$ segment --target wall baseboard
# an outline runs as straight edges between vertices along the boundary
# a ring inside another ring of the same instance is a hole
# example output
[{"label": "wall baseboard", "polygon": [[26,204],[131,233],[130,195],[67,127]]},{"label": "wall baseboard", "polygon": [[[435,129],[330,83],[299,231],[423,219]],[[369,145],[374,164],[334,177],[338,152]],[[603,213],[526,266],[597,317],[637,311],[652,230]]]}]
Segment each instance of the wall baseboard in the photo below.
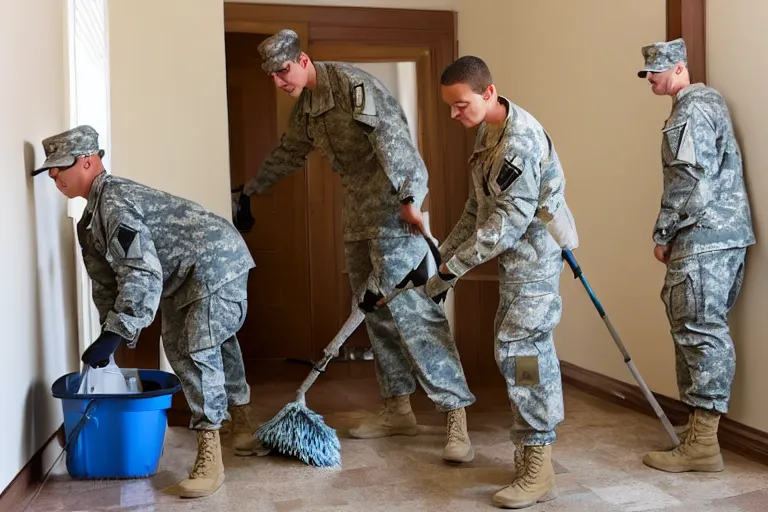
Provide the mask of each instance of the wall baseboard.
[{"label": "wall baseboard", "polygon": [[64,429],[63,424],[44,444],[32,457],[0,495],[0,512],[18,512],[39,488],[46,473],[50,468],[45,466],[45,454],[48,449],[52,448],[52,444],[56,443],[59,451],[64,445]]},{"label": "wall baseboard", "polygon": [[[561,360],[561,372],[563,381],[594,396],[632,409],[650,416],[657,416],[646,400],[639,386],[631,384],[588,370]],[[768,433],[753,428],[730,419],[726,415],[721,418],[718,434],[718,440],[722,448],[732,451],[757,462],[768,465]],[[686,423],[689,409],[683,402],[657,393],[653,393],[659,404],[672,423],[676,425]]]}]

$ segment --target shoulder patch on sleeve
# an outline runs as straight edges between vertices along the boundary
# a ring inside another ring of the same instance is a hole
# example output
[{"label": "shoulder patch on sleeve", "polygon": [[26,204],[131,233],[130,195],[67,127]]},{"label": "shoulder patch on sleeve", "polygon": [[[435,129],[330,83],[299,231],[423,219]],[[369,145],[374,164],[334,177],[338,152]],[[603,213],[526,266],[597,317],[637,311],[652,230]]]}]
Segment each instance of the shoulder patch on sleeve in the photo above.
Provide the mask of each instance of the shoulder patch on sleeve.
[{"label": "shoulder patch on sleeve", "polygon": [[116,235],[117,242],[123,253],[119,256],[126,259],[141,259],[143,256],[139,232],[133,228],[121,223],[118,228]]},{"label": "shoulder patch on sleeve", "polygon": [[696,166],[696,156],[694,139],[689,122],[687,120],[681,123],[664,130],[664,137],[671,156],[673,160],[682,162]]},{"label": "shoulder patch on sleeve", "polygon": [[505,191],[522,175],[523,171],[521,165],[517,164],[513,158],[507,157],[502,164],[496,179],[497,184],[502,192]]},{"label": "shoulder patch on sleeve", "polygon": [[376,116],[376,108],[375,101],[372,95],[367,91],[364,83],[360,83],[353,86],[353,109],[355,114],[359,114],[371,116]]}]

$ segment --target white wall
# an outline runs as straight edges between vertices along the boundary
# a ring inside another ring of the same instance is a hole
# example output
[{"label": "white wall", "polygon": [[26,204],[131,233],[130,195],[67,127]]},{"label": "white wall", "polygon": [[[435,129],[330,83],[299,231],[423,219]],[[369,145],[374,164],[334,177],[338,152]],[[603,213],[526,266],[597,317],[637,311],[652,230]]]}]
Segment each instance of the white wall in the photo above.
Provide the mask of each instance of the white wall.
[{"label": "white wall", "polygon": [[4,185],[0,189],[0,211],[3,221],[0,225],[0,277],[0,324],[3,330],[3,352],[0,361],[0,390],[3,418],[0,448],[0,489],[4,489],[33,455],[56,430],[62,422],[60,402],[51,396],[50,387],[55,379],[78,368],[76,304],[74,285],[74,235],[66,211],[65,199],[46,175],[31,178],[28,173],[45,160],[41,139],[66,129],[66,98],[65,3],[46,0],[27,0],[15,3],[13,15],[0,16],[0,59],[5,75],[0,87],[0,158]]},{"label": "white wall", "polygon": [[768,252],[765,244],[768,239],[768,205],[761,196],[768,190],[768,176],[765,171],[768,164],[768,148],[764,140],[768,125],[768,102],[765,95],[765,83],[768,73],[764,64],[768,59],[768,40],[765,36],[764,22],[768,15],[768,6],[763,0],[742,0],[735,2],[712,0],[707,3],[707,65],[709,85],[721,92],[730,108],[736,132],[743,154],[745,173],[757,240],[757,244],[748,250],[746,276],[742,293],[731,316],[731,324],[737,357],[737,368],[729,416],[748,425],[768,432],[768,410],[764,407],[768,378],[764,363],[768,360],[768,345],[765,341],[765,334],[768,330],[768,290],[765,285],[768,280]]},{"label": "white wall", "polygon": [[223,8],[223,0],[162,0],[111,0],[109,5],[111,74],[112,172],[200,203],[220,215],[231,218],[231,211]]},{"label": "white wall", "polygon": [[[582,0],[574,3],[557,0],[461,0],[459,12],[459,54],[474,54],[488,62],[500,92],[533,114],[549,132],[562,161],[567,179],[566,195],[580,234],[580,247],[574,253],[647,383],[655,391],[677,398],[674,374],[674,354],[660,293],[665,268],[653,258],[651,234],[661,194],[660,130],[669,113],[670,100],[653,96],[646,83],[635,75],[643,62],[640,49],[644,44],[665,38],[665,1],[619,2],[608,0]],[[633,384],[633,378],[579,281],[566,268],[561,283],[564,306],[563,320],[554,337],[561,359]]]}]

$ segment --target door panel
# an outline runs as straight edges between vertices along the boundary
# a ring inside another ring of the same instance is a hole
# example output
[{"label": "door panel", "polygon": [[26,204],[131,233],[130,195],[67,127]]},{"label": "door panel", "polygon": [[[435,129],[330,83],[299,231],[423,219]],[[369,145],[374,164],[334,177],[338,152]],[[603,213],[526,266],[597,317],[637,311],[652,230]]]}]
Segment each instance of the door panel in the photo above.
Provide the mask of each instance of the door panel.
[{"label": "door panel", "polygon": [[[249,308],[245,323],[239,334],[244,359],[283,358],[307,359],[311,358],[309,271],[307,239],[307,193],[304,168],[273,185],[266,193],[251,198],[251,206],[256,222],[251,233],[243,235],[258,267],[251,272],[248,287]],[[265,36],[257,34],[228,33],[226,37],[227,85],[229,113],[231,183],[236,187],[256,175],[262,161],[279,144],[279,118],[290,105],[279,106],[286,98],[278,98],[272,81],[261,69],[261,60],[256,49]]]}]

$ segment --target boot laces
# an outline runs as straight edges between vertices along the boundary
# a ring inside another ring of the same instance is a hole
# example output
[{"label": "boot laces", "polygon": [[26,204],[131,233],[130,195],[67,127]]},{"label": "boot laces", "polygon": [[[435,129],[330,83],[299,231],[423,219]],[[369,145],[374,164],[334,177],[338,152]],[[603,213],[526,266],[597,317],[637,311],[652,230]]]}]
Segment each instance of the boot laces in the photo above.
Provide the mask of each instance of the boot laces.
[{"label": "boot laces", "polygon": [[464,433],[458,413],[449,412],[448,417],[448,424],[447,428],[448,434],[448,438],[449,442],[460,442],[464,440]]},{"label": "boot laces", "polygon": [[214,444],[213,440],[214,436],[214,432],[200,432],[198,439],[198,451],[197,456],[190,478],[206,478],[213,467],[215,457],[214,450]]},{"label": "boot laces", "polygon": [[515,447],[514,457],[515,473],[517,475],[521,475],[524,470],[525,466],[525,455],[524,448],[521,444]]},{"label": "boot laces", "polygon": [[525,454],[520,463],[520,470],[512,484],[513,486],[517,486],[528,492],[535,484],[540,471],[544,462],[543,447],[536,446],[532,446],[525,449]]}]

